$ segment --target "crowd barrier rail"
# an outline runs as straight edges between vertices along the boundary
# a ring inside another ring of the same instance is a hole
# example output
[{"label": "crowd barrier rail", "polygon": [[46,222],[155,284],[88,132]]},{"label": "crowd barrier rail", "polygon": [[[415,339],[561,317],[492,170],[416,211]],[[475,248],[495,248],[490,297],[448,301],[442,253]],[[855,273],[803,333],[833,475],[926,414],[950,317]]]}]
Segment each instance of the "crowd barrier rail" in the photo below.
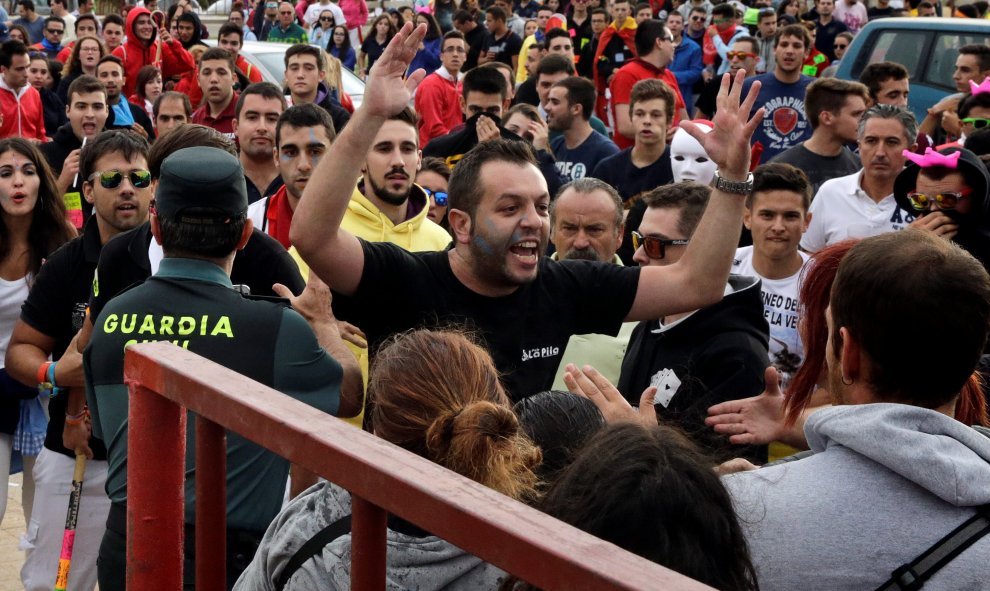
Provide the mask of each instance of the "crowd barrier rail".
[{"label": "crowd barrier rail", "polygon": [[352,590],[383,590],[386,578],[386,515],[394,514],[545,590],[620,590],[663,589],[671,591],[693,591],[711,588],[595,537],[197,355],[166,342],[131,345],[125,353],[125,378],[130,394],[129,419],[127,589],[172,591],[182,589],[187,410],[195,414],[196,586],[201,591],[225,590],[226,430],[237,433],[344,488],[352,494]]}]

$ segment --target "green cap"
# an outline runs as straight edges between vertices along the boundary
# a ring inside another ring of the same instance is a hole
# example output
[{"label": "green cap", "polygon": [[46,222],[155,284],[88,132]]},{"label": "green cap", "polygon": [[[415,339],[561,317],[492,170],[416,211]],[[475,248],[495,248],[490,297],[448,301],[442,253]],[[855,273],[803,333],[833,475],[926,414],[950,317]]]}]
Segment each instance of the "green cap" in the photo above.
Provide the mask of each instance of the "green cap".
[{"label": "green cap", "polygon": [[243,170],[237,158],[223,150],[207,147],[191,147],[176,151],[165,159],[162,165],[155,201],[155,211],[158,216],[177,222],[210,225],[228,224],[246,215],[248,204],[247,192]]}]

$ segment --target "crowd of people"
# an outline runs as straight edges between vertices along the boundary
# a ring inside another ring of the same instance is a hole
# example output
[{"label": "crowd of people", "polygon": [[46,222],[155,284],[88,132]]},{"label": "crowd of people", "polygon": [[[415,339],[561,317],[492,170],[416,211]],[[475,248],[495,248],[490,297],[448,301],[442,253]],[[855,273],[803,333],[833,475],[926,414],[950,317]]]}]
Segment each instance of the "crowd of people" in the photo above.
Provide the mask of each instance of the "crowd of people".
[{"label": "crowd of people", "polygon": [[[30,591],[54,588],[75,458],[87,457],[68,589],[124,589],[127,545],[128,390],[123,377],[123,350],[132,343],[168,340],[461,475],[624,548],[719,589],[874,588],[920,578],[934,588],[979,589],[990,539],[964,533],[990,530],[990,422],[985,392],[990,302],[990,44],[960,45],[948,95],[918,117],[908,108],[911,73],[897,62],[869,63],[856,81],[836,78],[837,65],[861,28],[871,19],[942,15],[940,3],[845,0],[728,2],[596,0],[418,0],[400,9],[370,11],[364,0],[234,3],[212,45],[194,2],[148,0],[99,19],[90,0],[73,12],[54,0],[50,17],[37,16],[32,0],[18,0],[18,20],[0,12],[0,480],[23,470],[23,585]],[[348,492],[258,446],[242,434],[228,434],[227,579],[229,589],[348,589],[350,577],[350,498]],[[388,517],[388,588],[529,588],[533,587],[396,515]],[[270,81],[241,52],[249,40],[284,44],[284,80]],[[367,81],[359,109],[341,84],[343,69]],[[194,467],[190,465],[185,539],[193,539]],[[184,574],[192,589],[195,555],[188,543]]]}]

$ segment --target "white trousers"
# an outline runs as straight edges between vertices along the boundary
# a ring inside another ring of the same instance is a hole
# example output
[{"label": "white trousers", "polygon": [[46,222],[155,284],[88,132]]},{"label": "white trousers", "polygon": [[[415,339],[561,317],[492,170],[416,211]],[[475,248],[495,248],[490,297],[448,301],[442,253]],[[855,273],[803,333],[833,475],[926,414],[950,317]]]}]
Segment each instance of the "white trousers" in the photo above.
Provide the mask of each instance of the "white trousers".
[{"label": "white trousers", "polygon": [[[75,460],[45,448],[37,458],[33,472],[36,489],[32,514],[27,533],[22,539],[22,549],[26,551],[26,559],[21,571],[21,579],[26,591],[51,591],[54,587],[62,544]],[[106,461],[87,460],[75,533],[75,539],[67,588],[76,591],[93,591],[97,582],[97,559],[111,502],[104,491],[109,466]]]},{"label": "white trousers", "polygon": [[9,487],[9,477],[12,449],[12,435],[8,434],[0,433],[0,485],[2,489],[0,496],[0,523],[2,523],[4,518],[10,492]]},{"label": "white trousers", "polygon": [[[0,523],[3,522],[10,492],[9,486],[10,468],[13,450],[13,436],[9,434],[0,434],[0,488],[3,492],[0,496]],[[21,494],[22,505],[26,521],[30,520],[34,494],[34,487],[33,480],[30,476],[36,456],[21,456],[24,469],[22,481]]]},{"label": "white trousers", "polygon": [[[355,57],[359,51],[361,47],[362,41],[360,37],[360,27],[357,27],[348,29],[350,39],[351,47],[355,50]],[[332,45],[332,40],[330,44]]]}]

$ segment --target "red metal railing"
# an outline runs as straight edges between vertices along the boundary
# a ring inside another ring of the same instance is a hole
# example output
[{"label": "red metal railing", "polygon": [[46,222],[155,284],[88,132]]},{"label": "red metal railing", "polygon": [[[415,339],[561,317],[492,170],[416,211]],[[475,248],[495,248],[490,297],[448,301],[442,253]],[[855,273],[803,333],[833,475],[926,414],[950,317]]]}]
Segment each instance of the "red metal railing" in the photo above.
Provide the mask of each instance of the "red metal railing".
[{"label": "red metal railing", "polygon": [[634,589],[701,590],[709,587],[583,532],[214,363],[171,344],[162,342],[130,346],[125,355],[125,377],[130,389],[127,585],[129,589],[180,590],[183,561],[183,481],[185,465],[186,408],[196,413],[196,589],[211,591],[224,589],[225,473],[225,429],[233,431],[350,491],[352,498],[352,589],[380,590],[384,587],[386,512],[391,512],[477,556],[544,589],[630,590]]}]

